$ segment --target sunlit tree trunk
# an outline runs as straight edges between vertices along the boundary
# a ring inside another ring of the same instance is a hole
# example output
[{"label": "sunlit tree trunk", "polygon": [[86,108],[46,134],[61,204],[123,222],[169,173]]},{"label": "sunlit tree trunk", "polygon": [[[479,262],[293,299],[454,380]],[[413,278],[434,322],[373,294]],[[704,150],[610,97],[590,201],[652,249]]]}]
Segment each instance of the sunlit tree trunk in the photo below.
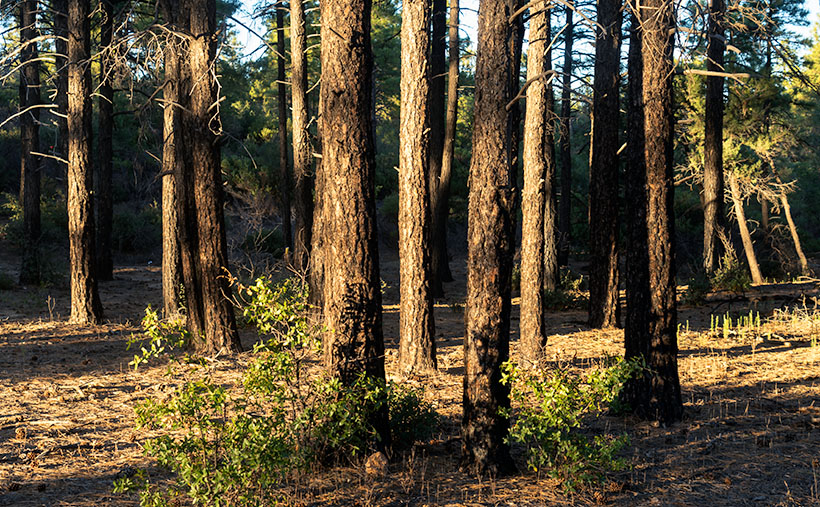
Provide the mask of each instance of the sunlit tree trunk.
[{"label": "sunlit tree trunk", "polygon": [[753,243],[746,219],[742,195],[739,185],[737,181],[737,176],[733,173],[729,173],[728,180],[729,178],[730,193],[741,238],[744,251],[751,274],[753,283],[758,284],[764,283],[755,252]]},{"label": "sunlit tree trunk", "polygon": [[795,250],[799,260],[801,275],[809,275],[809,271],[808,262],[803,250],[796,226],[794,222],[786,192],[780,194],[781,205],[788,224],[791,236],[794,244]]},{"label": "sunlit tree trunk", "polygon": [[307,43],[304,5],[301,0],[291,0],[290,5],[291,73],[292,124],[293,148],[294,210],[294,264],[301,273],[305,273],[309,268],[311,237],[313,222],[313,191],[312,158],[308,127],[310,120],[307,97],[308,83],[306,47]]},{"label": "sunlit tree trunk", "polygon": [[114,10],[111,0],[100,0],[102,16],[101,36],[100,79],[98,106],[98,162],[95,183],[95,195],[97,230],[96,235],[97,273],[100,280],[113,280],[113,266],[111,246],[113,211],[112,185],[113,147],[113,134],[114,122],[113,109],[114,92],[112,80],[112,71],[109,52],[113,37],[113,22]]}]

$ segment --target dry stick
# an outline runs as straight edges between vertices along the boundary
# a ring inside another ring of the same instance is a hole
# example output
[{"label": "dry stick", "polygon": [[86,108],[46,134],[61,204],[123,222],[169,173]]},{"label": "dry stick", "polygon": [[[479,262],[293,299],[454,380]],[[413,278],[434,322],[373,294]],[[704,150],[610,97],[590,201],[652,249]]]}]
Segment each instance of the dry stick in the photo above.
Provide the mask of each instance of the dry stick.
[{"label": "dry stick", "polygon": [[549,70],[537,76],[526,81],[518,93],[505,107],[506,111],[509,111],[517,101],[525,97],[525,93],[528,87],[535,82],[540,80],[549,75],[549,77],[546,82],[547,87],[551,83],[557,72],[553,70]]}]

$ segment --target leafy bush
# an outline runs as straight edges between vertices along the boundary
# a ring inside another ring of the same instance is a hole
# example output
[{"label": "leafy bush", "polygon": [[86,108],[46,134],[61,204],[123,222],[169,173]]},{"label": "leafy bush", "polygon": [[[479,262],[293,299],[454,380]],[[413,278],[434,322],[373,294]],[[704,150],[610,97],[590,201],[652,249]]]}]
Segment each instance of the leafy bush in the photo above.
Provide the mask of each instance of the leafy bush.
[{"label": "leafy bush", "polygon": [[[41,243],[61,243],[66,241],[68,237],[68,222],[65,199],[62,193],[58,191],[52,195],[42,194],[40,207],[41,215]],[[3,202],[0,206],[0,215],[8,218],[9,222],[0,228],[0,239],[6,240],[16,247],[21,247],[23,243],[23,211],[18,196],[10,193],[4,193],[1,197]]]},{"label": "leafy bush", "polygon": [[118,207],[114,209],[112,217],[112,247],[121,252],[134,253],[148,252],[162,244],[162,222],[161,207],[154,203],[138,210],[128,207]]},{"label": "leafy bush", "polygon": [[[142,364],[151,359],[184,347],[191,343],[190,334],[185,327],[184,321],[180,319],[162,320],[157,312],[149,305],[145,311],[145,315],[142,320],[143,335],[132,337],[128,342],[127,350],[130,350],[131,346],[140,343],[140,354],[135,356],[129,364],[136,370]],[[147,337],[144,341],[141,336]]]},{"label": "leafy bush", "polygon": [[579,309],[585,309],[588,302],[588,295],[584,292],[585,284],[585,278],[581,275],[575,277],[571,271],[566,267],[562,267],[559,272],[559,284],[557,290],[544,290],[544,304],[546,308],[554,310]]},{"label": "leafy bush", "polygon": [[502,383],[511,387],[511,396],[517,406],[517,411],[505,413],[515,416],[507,441],[524,444],[527,450],[527,463],[530,469],[539,472],[545,469],[549,475],[560,480],[567,491],[604,479],[606,472],[624,469],[625,462],[615,454],[629,443],[626,436],[595,435],[591,439],[580,430],[584,418],[599,415],[610,404],[616,401],[624,382],[640,368],[636,362],[627,362],[619,358],[610,360],[602,367],[581,375],[562,368],[524,372],[513,362],[506,362],[502,369]]},{"label": "leafy bush", "polygon": [[719,290],[725,290],[737,293],[743,293],[751,287],[751,279],[748,270],[740,263],[735,255],[728,253],[723,257],[719,268],[715,271],[710,280],[712,288]]}]

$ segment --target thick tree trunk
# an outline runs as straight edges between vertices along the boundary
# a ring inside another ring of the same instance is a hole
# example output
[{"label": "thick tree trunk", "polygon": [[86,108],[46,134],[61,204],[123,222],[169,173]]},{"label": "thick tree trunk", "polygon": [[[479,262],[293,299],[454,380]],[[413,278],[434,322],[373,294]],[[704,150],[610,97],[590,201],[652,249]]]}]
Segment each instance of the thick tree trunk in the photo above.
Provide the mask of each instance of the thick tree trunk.
[{"label": "thick tree trunk", "polygon": [[114,123],[113,108],[114,94],[109,50],[113,39],[113,22],[114,10],[111,0],[101,0],[102,23],[101,34],[100,83],[98,105],[98,161],[95,184],[95,198],[97,227],[96,238],[97,272],[99,280],[113,280],[113,266],[111,246],[112,236],[113,203],[112,196],[113,134]]},{"label": "thick tree trunk", "polygon": [[294,208],[294,264],[301,274],[307,274],[310,262],[310,250],[313,221],[313,177],[311,172],[312,158],[308,127],[310,120],[307,97],[308,83],[306,42],[307,43],[304,5],[301,0],[291,0],[290,5],[291,73],[292,124],[293,150]]},{"label": "thick tree trunk", "polygon": [[[189,24],[190,34],[188,42],[187,68],[184,72],[188,84],[182,88],[188,95],[187,106],[182,113],[182,146],[187,151],[183,163],[184,178],[177,179],[178,189],[188,187],[179,198],[189,210],[180,216],[189,221],[182,227],[188,231],[199,231],[193,252],[197,272],[184,274],[189,316],[194,313],[201,315],[201,326],[194,322],[189,328],[192,333],[195,348],[201,353],[211,354],[241,351],[232,304],[228,299],[231,289],[227,271],[228,261],[224,220],[221,159],[213,108],[218,99],[215,78],[212,72],[216,54],[216,12],[214,0],[185,0],[181,14]],[[197,309],[191,309],[191,294],[198,289]],[[183,255],[183,271],[188,270]]]},{"label": "thick tree trunk", "polygon": [[[705,116],[704,161],[703,194],[704,222],[703,269],[708,273],[714,272],[718,267],[724,251],[724,241],[728,240],[728,230],[724,205],[723,146],[723,120],[724,104],[723,100],[724,76],[710,75],[706,79]],[[709,14],[706,71],[723,72],[725,45],[723,21],[725,6],[724,0],[710,0]]]},{"label": "thick tree trunk", "polygon": [[23,257],[20,274],[20,284],[38,284],[40,280],[40,263],[39,244],[41,231],[40,198],[40,158],[33,153],[39,152],[39,113],[40,97],[39,56],[38,45],[36,41],[37,4],[36,0],[25,0],[20,3],[20,15],[21,29],[20,36],[21,52],[20,57],[21,63],[19,91],[20,97],[20,109],[24,111],[29,108],[33,108],[22,115],[20,120],[21,154],[21,173],[20,200],[23,210],[23,226],[24,234]]},{"label": "thick tree trunk", "polygon": [[[373,66],[370,33],[371,0],[325,0],[321,6],[321,66],[323,70],[321,93],[321,127],[323,139],[323,179],[332,184],[323,185],[322,227],[324,259],[324,322],[327,330],[324,340],[325,363],[330,371],[348,386],[363,374],[383,381],[385,377],[381,298],[376,227],[373,132],[371,122]],[[387,408],[385,403],[371,422],[381,438],[381,446],[389,445],[389,430]]]},{"label": "thick tree trunk", "polygon": [[443,195],[441,181],[442,175],[445,129],[445,75],[447,71],[445,55],[447,22],[446,15],[446,0],[432,0],[430,56],[430,97],[428,106],[430,135],[429,148],[429,186],[432,217],[431,242],[430,247],[433,296],[444,297],[443,283],[452,281],[448,258],[446,227],[447,216],[436,215],[436,207],[442,207],[441,202],[446,206],[448,196]]},{"label": "thick tree trunk", "polygon": [[[315,199],[311,237],[311,246],[310,269],[308,274],[309,292],[308,300],[312,307],[320,311],[324,300],[323,292],[324,286],[324,245],[323,222],[325,197],[324,196],[324,166],[323,157],[316,160],[315,171]],[[322,128],[320,120],[317,130],[317,150],[322,151]],[[319,110],[320,114],[323,109],[320,96]]]},{"label": "thick tree trunk", "polygon": [[279,152],[280,156],[279,173],[279,178],[282,212],[282,229],[284,241],[289,251],[293,250],[291,223],[290,178],[287,130],[287,88],[285,68],[285,46],[284,23],[284,13],[281,7],[277,7],[276,12],[277,40],[277,71],[278,91],[277,95],[278,103],[279,138]]},{"label": "thick tree trunk", "polygon": [[[166,318],[175,318],[182,311],[181,288],[183,282],[179,239],[181,235],[177,199],[176,178],[179,164],[176,128],[180,126],[180,108],[176,105],[179,100],[178,85],[180,57],[184,52],[178,37],[171,37],[164,50],[164,60],[165,82],[163,90],[164,107],[163,114],[163,145],[161,171],[162,177],[162,228],[163,247],[162,270],[162,285],[164,312]],[[161,4],[165,21],[173,26],[177,21],[179,2],[175,0],[164,0]]]},{"label": "thick tree trunk", "polygon": [[71,306],[71,322],[77,324],[96,324],[102,321],[103,313],[98,293],[95,259],[95,235],[92,196],[93,184],[92,145],[92,118],[90,46],[89,0],[68,0],[68,68],[69,72],[68,91],[68,150],[69,158],[68,181],[68,217],[70,264]]},{"label": "thick tree trunk", "polygon": [[552,179],[548,173],[547,145],[552,139],[549,99],[552,75],[548,74],[549,68],[546,47],[550,42],[550,15],[546,0],[540,0],[531,6],[530,30],[527,60],[527,82],[531,83],[527,89],[524,132],[522,213],[521,272],[520,337],[524,354],[532,363],[538,360],[546,343],[543,294],[545,286],[545,216],[548,186]]},{"label": "thick tree trunk", "polygon": [[628,288],[641,293],[637,299],[643,306],[628,310],[639,321],[637,326],[628,328],[626,340],[628,357],[644,356],[648,367],[644,377],[626,392],[631,394],[630,405],[637,414],[669,424],[681,418],[682,404],[677,363],[677,319],[674,236],[673,135],[673,4],[668,0],[649,0],[641,9],[639,16],[642,33],[641,50],[643,71],[642,82],[643,117],[643,168],[645,172],[645,193],[633,197],[632,201],[644,199],[646,203],[645,222],[633,224],[642,230],[637,234],[646,235],[646,243],[629,246],[647,248],[648,283]]},{"label": "thick tree trunk", "polygon": [[559,147],[561,164],[561,196],[559,212],[559,237],[558,260],[559,266],[568,266],[571,236],[572,168],[571,143],[571,81],[573,65],[572,50],[574,35],[573,26],[573,7],[566,6],[566,27],[563,32],[565,38],[560,127]]},{"label": "thick tree trunk", "polygon": [[589,298],[589,325],[595,328],[617,326],[619,322],[618,255],[618,223],[619,207],[618,203],[619,97],[619,76],[621,25],[621,3],[616,0],[598,0],[595,70],[592,113],[592,132],[590,153],[590,245]]},{"label": "thick tree trunk", "polygon": [[405,374],[430,372],[436,370],[436,350],[434,338],[433,303],[431,289],[430,248],[430,196],[428,174],[429,131],[427,118],[430,83],[428,76],[428,62],[430,13],[428,0],[404,0],[402,7],[401,50],[401,92],[399,174],[399,235],[400,283],[399,366]]},{"label": "thick tree trunk", "polygon": [[737,181],[737,177],[733,172],[728,175],[731,199],[732,200],[744,251],[750,270],[753,283],[758,284],[764,283],[764,279],[760,270],[750,232],[747,224],[741,192]]},{"label": "thick tree trunk", "polygon": [[[52,0],[51,7],[53,11],[55,44],[56,92],[55,100],[57,108],[54,118],[58,130],[57,141],[54,149],[56,156],[68,161],[68,124],[67,120],[68,108],[68,0]],[[59,173],[61,177],[66,176],[67,166],[61,163]]]},{"label": "thick tree trunk", "polygon": [[510,421],[498,412],[509,407],[509,390],[500,383],[500,365],[509,358],[510,301],[513,248],[513,219],[514,183],[511,169],[509,117],[506,106],[511,97],[509,88],[513,69],[508,18],[515,4],[509,0],[481,0],[479,9],[473,149],[469,178],[468,267],[468,292],[466,306],[465,367],[462,432],[463,466],[477,474],[504,474],[516,469],[505,441]]},{"label": "thick tree trunk", "polygon": [[787,220],[790,232],[799,261],[801,274],[805,276],[809,275],[809,269],[807,259],[802,248],[800,240],[794,220],[793,220],[788,199],[786,194],[782,192],[780,199],[784,214]]}]

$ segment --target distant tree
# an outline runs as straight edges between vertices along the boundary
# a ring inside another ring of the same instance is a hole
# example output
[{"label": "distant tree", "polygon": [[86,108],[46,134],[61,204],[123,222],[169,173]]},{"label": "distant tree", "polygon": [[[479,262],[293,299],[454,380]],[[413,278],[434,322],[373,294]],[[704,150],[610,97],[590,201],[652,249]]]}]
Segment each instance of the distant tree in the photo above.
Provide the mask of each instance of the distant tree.
[{"label": "distant tree", "polygon": [[589,326],[597,328],[617,326],[619,318],[618,261],[618,200],[619,102],[621,19],[621,3],[616,0],[598,0],[595,70],[592,111],[592,129],[590,153],[590,216]]},{"label": "distant tree", "polygon": [[294,208],[294,265],[303,273],[309,269],[311,237],[313,222],[313,194],[312,155],[308,127],[310,120],[307,94],[308,88],[308,74],[306,22],[304,5],[301,0],[291,0],[290,5],[291,75],[291,82],[293,149]]},{"label": "distant tree", "polygon": [[112,180],[113,156],[114,104],[114,94],[111,55],[111,47],[114,31],[114,8],[112,0],[99,0],[102,19],[100,39],[100,79],[98,105],[98,162],[95,181],[96,237],[97,273],[100,280],[113,280],[113,265],[111,248],[113,211]]},{"label": "distant tree", "polygon": [[277,50],[277,77],[278,91],[277,96],[279,129],[279,152],[280,156],[279,173],[279,182],[282,211],[282,231],[286,247],[292,251],[293,247],[291,224],[290,179],[287,125],[287,116],[288,107],[286,78],[284,12],[283,7],[279,6],[276,10]]},{"label": "distant tree", "polygon": [[430,42],[427,35],[430,15],[428,0],[403,0],[401,39],[402,45],[399,180],[399,236],[400,284],[399,365],[404,373],[426,373],[436,369],[436,351],[434,337],[433,304],[431,289],[430,248],[430,189],[428,177],[429,149],[428,108],[429,93],[431,86],[428,77],[428,53]]},{"label": "distant tree", "polygon": [[[321,5],[321,57],[322,77],[320,113],[323,151],[322,178],[327,184],[321,184],[323,202],[321,224],[324,273],[323,305],[324,321],[327,330],[324,339],[324,358],[328,369],[346,385],[353,383],[363,374],[381,380],[385,379],[381,300],[376,221],[372,116],[372,90],[371,5],[369,0],[325,0]],[[386,404],[375,414],[371,422],[381,438],[381,445],[389,445],[389,430],[387,408]]]},{"label": "distant tree", "polygon": [[564,30],[564,56],[562,88],[559,146],[561,166],[561,194],[558,223],[559,233],[558,266],[568,266],[571,236],[572,168],[571,141],[571,83],[573,67],[573,58],[572,53],[574,35],[573,12],[573,6],[566,6],[566,24]]},{"label": "distant tree", "polygon": [[40,280],[40,262],[39,245],[41,229],[40,218],[40,158],[36,153],[40,152],[39,128],[40,116],[40,76],[39,53],[37,39],[37,0],[24,0],[19,3],[20,15],[20,42],[21,50],[20,57],[21,63],[19,83],[20,108],[23,113],[20,120],[20,145],[21,161],[20,200],[23,210],[23,225],[24,235],[23,258],[20,274],[20,284],[38,284]]},{"label": "distant tree", "polygon": [[514,4],[509,0],[481,0],[479,7],[478,38],[476,56],[475,113],[469,181],[468,266],[468,289],[466,305],[465,370],[462,429],[462,451],[464,466],[476,474],[503,474],[516,469],[505,441],[510,421],[499,412],[510,405],[509,390],[500,383],[500,365],[509,358],[510,301],[513,248],[513,202],[512,155],[509,150],[510,137],[508,105],[513,65],[509,42],[511,35],[508,19]]}]

